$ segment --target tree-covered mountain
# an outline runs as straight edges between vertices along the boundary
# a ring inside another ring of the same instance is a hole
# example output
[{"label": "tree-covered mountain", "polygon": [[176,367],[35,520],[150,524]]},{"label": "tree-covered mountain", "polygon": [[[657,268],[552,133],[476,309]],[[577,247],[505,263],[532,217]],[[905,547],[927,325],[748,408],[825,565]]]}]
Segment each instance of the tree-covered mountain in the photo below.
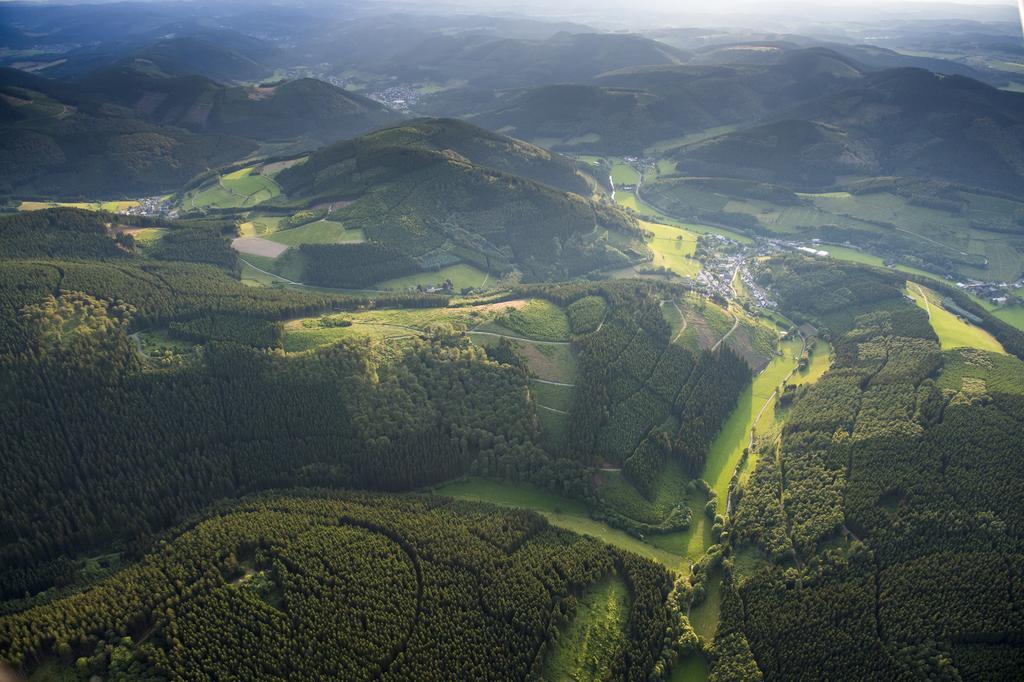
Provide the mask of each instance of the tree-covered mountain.
[{"label": "tree-covered mountain", "polygon": [[788,119],[728,134],[679,149],[674,155],[681,173],[693,175],[723,175],[791,184],[798,187],[827,187],[840,175],[886,175],[937,179],[990,190],[1019,193],[1024,185],[1024,94],[1003,91],[964,77],[939,75],[917,69],[899,69],[868,74],[841,91],[796,106],[784,113]]},{"label": "tree-covered mountain", "polygon": [[[617,208],[589,199],[596,183],[571,160],[529,144],[450,119],[423,119],[392,127],[322,149],[276,176],[286,196],[264,206],[289,210],[333,204],[332,219],[363,230],[371,241],[414,259],[421,269],[464,260],[488,272],[504,273],[516,266],[531,280],[560,279],[627,262],[643,249],[635,221]],[[302,248],[307,260],[314,259],[321,284],[328,284],[326,272],[345,270],[349,256],[364,257],[351,247],[309,247]],[[616,245],[602,236],[610,229],[632,246]]]},{"label": "tree-covered mountain", "polygon": [[[218,34],[205,39],[201,36],[191,35],[157,41],[134,53],[127,61],[134,65],[155,69],[162,73],[173,76],[188,75],[200,75],[223,83],[256,81],[270,74],[272,70],[252,56],[229,46],[230,42]],[[270,48],[246,50],[251,54],[271,53]],[[264,43],[252,40],[262,47]]]},{"label": "tree-covered mountain", "polygon": [[828,93],[840,91],[864,75],[863,67],[837,53],[819,48],[791,53],[781,60],[751,65],[665,65],[618,69],[605,73],[586,83],[548,85],[534,88],[500,91],[467,89],[446,91],[425,99],[423,105],[430,111],[466,116],[475,123],[526,139],[543,140],[557,149],[620,154],[638,154],[653,143],[718,126],[754,123],[773,112]]},{"label": "tree-covered mountain", "polygon": [[490,36],[471,37],[436,35],[390,59],[382,68],[404,80],[437,82],[462,81],[472,87],[506,88],[588,80],[604,72],[631,67],[686,63],[690,55],[667,45],[636,35],[561,32],[547,39],[496,39]]},{"label": "tree-covered mountain", "polygon": [[56,81],[13,70],[0,70],[0,90],[5,96],[0,107],[0,124],[3,128],[0,192],[32,196],[125,196],[172,191],[197,174],[256,152],[260,143],[271,141],[306,148],[362,132],[396,119],[383,105],[322,82],[307,79],[255,87],[229,87],[200,76],[171,76],[137,68],[125,67],[100,71],[76,82]]}]

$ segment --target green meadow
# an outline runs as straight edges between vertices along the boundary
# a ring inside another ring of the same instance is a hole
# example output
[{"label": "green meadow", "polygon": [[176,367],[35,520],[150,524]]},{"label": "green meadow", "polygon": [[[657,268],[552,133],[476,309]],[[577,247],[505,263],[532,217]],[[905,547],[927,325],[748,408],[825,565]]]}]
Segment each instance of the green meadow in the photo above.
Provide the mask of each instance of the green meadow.
[{"label": "green meadow", "polygon": [[266,239],[291,246],[299,246],[303,244],[323,244],[356,243],[366,241],[365,233],[360,229],[347,230],[341,223],[328,220],[319,220],[298,227],[274,232],[266,235]]},{"label": "green meadow", "polygon": [[581,502],[555,494],[529,484],[470,477],[449,483],[434,489],[433,493],[460,499],[488,502],[499,506],[531,509],[543,515],[553,525],[596,538],[619,548],[636,553],[674,570],[678,568],[684,560],[683,556],[651,545],[624,532],[590,518],[585,505]]},{"label": "green meadow", "polygon": [[402,290],[419,286],[437,286],[450,279],[456,291],[467,288],[482,288],[490,278],[488,274],[478,268],[464,263],[448,266],[435,271],[424,272],[383,281],[375,285],[376,289],[393,290]]},{"label": "green meadow", "polygon": [[988,332],[962,319],[942,306],[943,297],[930,289],[912,282],[908,283],[907,292],[921,308],[927,310],[932,327],[939,337],[941,349],[946,350],[967,347],[998,353],[1005,353],[1001,344]]}]

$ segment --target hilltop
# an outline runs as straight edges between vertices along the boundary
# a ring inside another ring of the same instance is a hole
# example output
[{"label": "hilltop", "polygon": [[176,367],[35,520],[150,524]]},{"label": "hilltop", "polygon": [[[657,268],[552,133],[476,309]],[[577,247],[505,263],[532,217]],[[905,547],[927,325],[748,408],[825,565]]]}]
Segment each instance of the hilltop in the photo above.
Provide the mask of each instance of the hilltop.
[{"label": "hilltop", "polygon": [[[332,206],[331,219],[351,228],[360,228],[375,245],[395,253],[366,253],[407,270],[423,270],[462,261],[497,275],[517,267],[529,280],[560,279],[627,262],[632,247],[644,251],[635,221],[618,209],[589,199],[592,180],[575,169],[575,162],[534,146],[454,120],[422,119],[333,145],[312,154],[307,161],[282,171],[276,178],[287,197],[267,205],[267,209],[286,210]],[[358,249],[343,245],[326,250],[303,246],[305,259],[327,257],[339,267]],[[614,242],[603,235],[609,230],[621,236]],[[337,269],[328,263],[325,270]]]}]

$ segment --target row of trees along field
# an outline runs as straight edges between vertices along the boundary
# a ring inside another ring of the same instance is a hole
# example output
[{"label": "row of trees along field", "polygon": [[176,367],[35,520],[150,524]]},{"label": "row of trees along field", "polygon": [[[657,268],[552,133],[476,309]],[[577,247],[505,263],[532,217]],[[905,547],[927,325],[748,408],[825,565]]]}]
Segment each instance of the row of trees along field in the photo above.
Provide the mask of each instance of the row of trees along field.
[{"label": "row of trees along field", "polygon": [[625,631],[616,643],[611,672],[617,680],[650,680],[666,654],[664,646],[677,627],[664,603],[672,582],[665,568],[594,540],[550,527],[538,514],[434,498],[310,492],[286,496],[259,497],[217,509],[161,542],[143,561],[108,578],[90,590],[0,619],[0,661],[27,667],[53,656],[82,675],[116,676],[130,670],[132,679],[209,679],[236,677],[253,680],[322,679],[535,679],[562,626],[576,615],[576,596],[612,574],[620,574],[628,584],[631,604]]},{"label": "row of trees along field", "polygon": [[[1024,427],[1024,362],[971,350],[942,354],[925,312],[902,298],[902,283],[874,270],[823,265],[789,259],[768,263],[772,280],[788,304],[809,306],[787,311],[827,322],[834,333],[835,357],[832,369],[812,387],[801,389],[786,420],[780,444],[766,446],[749,481],[736,490],[737,508],[728,533],[731,543],[712,680],[728,680],[746,670],[750,678],[803,679],[808,669],[831,678],[987,680],[1017,678],[1023,662],[1024,612],[1019,586],[1024,560],[1024,459],[1019,435]],[[1000,363],[1001,371],[1023,379],[1019,382],[989,381],[962,368],[964,355],[979,369]],[[946,377],[950,361],[959,362],[958,373]]]}]

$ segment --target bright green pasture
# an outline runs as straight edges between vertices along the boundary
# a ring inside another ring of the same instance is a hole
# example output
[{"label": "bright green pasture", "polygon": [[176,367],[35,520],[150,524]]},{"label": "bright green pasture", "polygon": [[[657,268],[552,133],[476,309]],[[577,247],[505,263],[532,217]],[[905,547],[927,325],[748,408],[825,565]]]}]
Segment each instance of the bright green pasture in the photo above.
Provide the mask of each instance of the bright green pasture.
[{"label": "bright green pasture", "polygon": [[614,185],[628,184],[633,185],[638,184],[641,180],[641,174],[635,168],[624,162],[613,159],[611,175]]},{"label": "bright green pasture", "polygon": [[[724,510],[729,484],[733,473],[742,456],[743,450],[748,447],[751,432],[760,411],[767,404],[778,387],[797,365],[803,342],[795,339],[782,344],[782,355],[776,356],[741,395],[737,406],[724,425],[711,447],[702,476],[716,492],[722,510]],[[771,409],[769,404],[765,412]]]},{"label": "bright green pasture", "polygon": [[1024,306],[1018,304],[996,309],[992,312],[996,317],[1019,329],[1024,330]]},{"label": "bright green pasture", "polygon": [[1001,344],[988,332],[967,322],[942,306],[943,297],[931,290],[914,283],[908,283],[907,292],[920,307],[928,311],[930,322],[940,341],[940,345],[943,350],[966,347],[1000,353],[1006,353]]},{"label": "bright green pasture", "polygon": [[256,205],[280,195],[282,191],[275,181],[257,171],[255,167],[249,167],[220,176],[216,182],[189,193],[184,201],[185,207],[208,208],[238,208]]},{"label": "bright green pasture", "polygon": [[700,272],[701,264],[692,257],[696,250],[697,234],[683,228],[645,221],[640,221],[641,227],[654,236],[647,242],[654,254],[651,266],[658,267],[665,267],[681,277],[693,277]]},{"label": "bright green pasture", "polygon": [[340,223],[328,220],[321,220],[312,222],[299,227],[274,232],[265,236],[269,240],[292,246],[298,246],[304,244],[326,244],[353,243],[365,241],[365,235],[361,229],[348,230]]},{"label": "bright green pasture", "polygon": [[402,290],[419,286],[437,286],[450,278],[456,291],[466,288],[482,288],[490,278],[487,273],[473,266],[463,263],[442,268],[438,270],[391,279],[377,283],[374,287],[378,289],[395,290]]},{"label": "bright green pasture", "polygon": [[[383,339],[398,337],[417,336],[435,325],[447,325],[456,331],[465,331],[495,318],[502,309],[501,304],[488,304],[479,306],[397,309],[378,309],[355,313],[339,313],[292,320],[284,324],[284,350],[291,352],[298,352],[333,344],[344,338],[360,338]],[[350,326],[338,326],[338,322],[350,322]]]}]

